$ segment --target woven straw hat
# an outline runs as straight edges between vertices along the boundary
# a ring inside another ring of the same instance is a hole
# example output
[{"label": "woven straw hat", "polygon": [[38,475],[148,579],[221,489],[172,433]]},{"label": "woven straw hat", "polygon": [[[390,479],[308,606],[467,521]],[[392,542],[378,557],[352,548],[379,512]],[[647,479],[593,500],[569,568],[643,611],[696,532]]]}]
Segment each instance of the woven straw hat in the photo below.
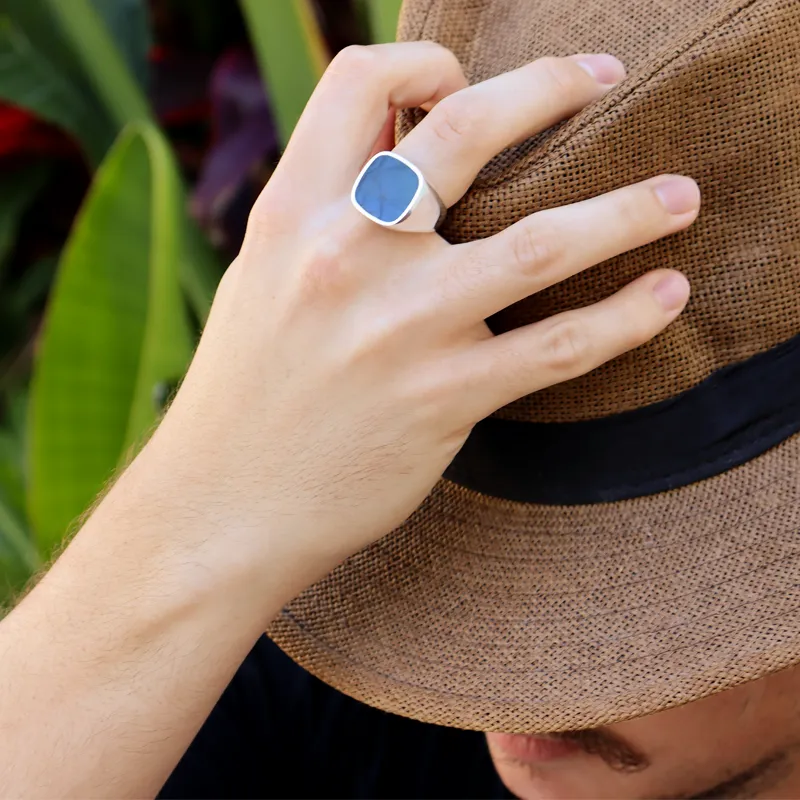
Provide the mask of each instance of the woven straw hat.
[{"label": "woven straw hat", "polygon": [[[522,399],[479,424],[440,484],[405,526],[352,558],[289,605],[268,632],[298,662],[330,684],[367,703],[424,721],[480,730],[543,732],[599,726],[685,703],[800,662],[800,32],[798,0],[406,0],[399,38],[436,40],[455,51],[472,83],[512,69],[543,55],[610,51],[624,60],[630,76],[610,94],[560,126],[505,152],[486,167],[468,195],[450,213],[442,235],[455,243],[492,235],[533,211],[577,201],[661,173],[683,173],[698,179],[705,202],[693,228],[605,263],[514,306],[488,322],[497,333],[601,299],[652,267],[671,266],[690,276],[694,295],[686,312],[655,341],[581,378]],[[410,111],[398,123],[402,135],[422,117]]]}]

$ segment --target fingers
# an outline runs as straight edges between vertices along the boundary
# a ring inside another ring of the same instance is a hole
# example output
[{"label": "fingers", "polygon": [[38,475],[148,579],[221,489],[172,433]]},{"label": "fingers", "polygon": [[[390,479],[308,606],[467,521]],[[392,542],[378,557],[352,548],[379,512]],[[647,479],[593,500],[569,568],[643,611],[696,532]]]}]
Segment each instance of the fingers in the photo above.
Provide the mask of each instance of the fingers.
[{"label": "fingers", "polygon": [[468,412],[472,423],[489,415],[499,408],[523,396],[587,373],[609,360],[650,340],[678,316],[688,300],[690,284],[680,272],[658,269],[638,279],[607,299],[588,307],[563,313],[548,319],[481,342],[462,355],[461,373],[469,390],[457,394],[460,398],[473,400]]},{"label": "fingers", "polygon": [[605,260],[687,227],[696,219],[700,203],[700,192],[695,182],[687,177],[665,175],[575,204],[536,213],[493,237],[449,248],[445,259],[445,277],[438,276],[439,285],[443,286],[448,308],[468,322],[482,320],[524,298]]},{"label": "fingers", "polygon": [[448,206],[453,205],[466,191],[479,171],[490,159],[509,146],[533,135],[572,115],[599,97],[626,76],[623,65],[611,55],[589,55],[566,58],[544,58],[518,69],[452,94],[436,106],[421,123],[398,144],[396,151],[417,165]]},{"label": "fingers", "polygon": [[315,197],[347,194],[355,178],[367,159],[386,122],[389,109],[421,106],[432,107],[444,97],[467,86],[467,81],[453,53],[438,44],[427,42],[347,47],[335,57],[320,81],[295,129],[280,165],[281,175],[291,176],[292,185],[297,186],[299,181],[306,180]]}]

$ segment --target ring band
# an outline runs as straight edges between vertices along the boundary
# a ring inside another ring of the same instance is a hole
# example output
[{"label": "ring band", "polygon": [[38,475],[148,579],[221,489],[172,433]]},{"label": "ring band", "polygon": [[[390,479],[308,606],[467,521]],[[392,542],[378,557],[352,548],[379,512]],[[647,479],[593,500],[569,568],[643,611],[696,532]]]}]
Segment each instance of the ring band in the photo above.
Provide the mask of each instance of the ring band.
[{"label": "ring band", "polygon": [[351,193],[351,200],[356,209],[364,216],[380,226],[406,232],[432,232],[440,225],[446,215],[446,208],[437,193],[428,183],[419,168],[395,152],[385,151],[377,154],[368,161],[355,181]]}]

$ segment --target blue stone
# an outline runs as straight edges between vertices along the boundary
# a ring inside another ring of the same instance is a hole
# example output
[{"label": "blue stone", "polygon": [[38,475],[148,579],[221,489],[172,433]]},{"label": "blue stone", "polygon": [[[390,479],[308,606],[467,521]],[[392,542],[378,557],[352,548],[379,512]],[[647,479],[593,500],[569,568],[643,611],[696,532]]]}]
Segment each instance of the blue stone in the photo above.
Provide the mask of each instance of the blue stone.
[{"label": "blue stone", "polygon": [[391,155],[381,154],[374,159],[362,176],[356,188],[355,199],[359,206],[369,214],[385,223],[395,223],[404,217],[419,187],[419,179],[416,173],[407,165]]}]

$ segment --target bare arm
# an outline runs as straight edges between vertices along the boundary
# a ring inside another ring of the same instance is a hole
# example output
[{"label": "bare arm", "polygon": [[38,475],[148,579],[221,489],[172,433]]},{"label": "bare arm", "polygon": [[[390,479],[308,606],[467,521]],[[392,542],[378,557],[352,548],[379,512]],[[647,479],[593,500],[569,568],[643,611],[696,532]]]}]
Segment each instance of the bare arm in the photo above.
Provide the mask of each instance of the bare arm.
[{"label": "bare arm", "polygon": [[423,500],[478,420],[513,399],[580,374],[652,337],[679,314],[689,294],[684,277],[662,270],[645,275],[605,301],[494,338],[482,320],[510,303],[627,249],[676,231],[694,221],[700,197],[688,179],[658,178],[565,208],[543,211],[486,240],[452,247],[435,234],[401,234],[381,229],[357,215],[346,198],[354,177],[381,137],[390,108],[421,105],[434,110],[397,148],[421,167],[449,205],[456,201],[491,155],[597,99],[622,69],[609,57],[544,60],[469,89],[452,55],[436,45],[421,43],[352,49],[335,60],[313,97],[280,166],[254,208],[243,250],[222,281],[202,341],[182,388],[152,440],[109,493],[52,569],[0,626],[0,796],[140,796],[156,794],[259,634],[284,603],[350,554],[397,526]]},{"label": "bare arm", "polygon": [[0,784],[3,796],[154,796],[264,626],[264,622],[286,598],[279,595],[279,584],[255,600],[254,566],[243,562],[238,569],[225,564],[225,548],[233,545],[200,516],[179,503],[167,505],[137,479],[138,462],[93,515],[56,565],[0,626]]}]

